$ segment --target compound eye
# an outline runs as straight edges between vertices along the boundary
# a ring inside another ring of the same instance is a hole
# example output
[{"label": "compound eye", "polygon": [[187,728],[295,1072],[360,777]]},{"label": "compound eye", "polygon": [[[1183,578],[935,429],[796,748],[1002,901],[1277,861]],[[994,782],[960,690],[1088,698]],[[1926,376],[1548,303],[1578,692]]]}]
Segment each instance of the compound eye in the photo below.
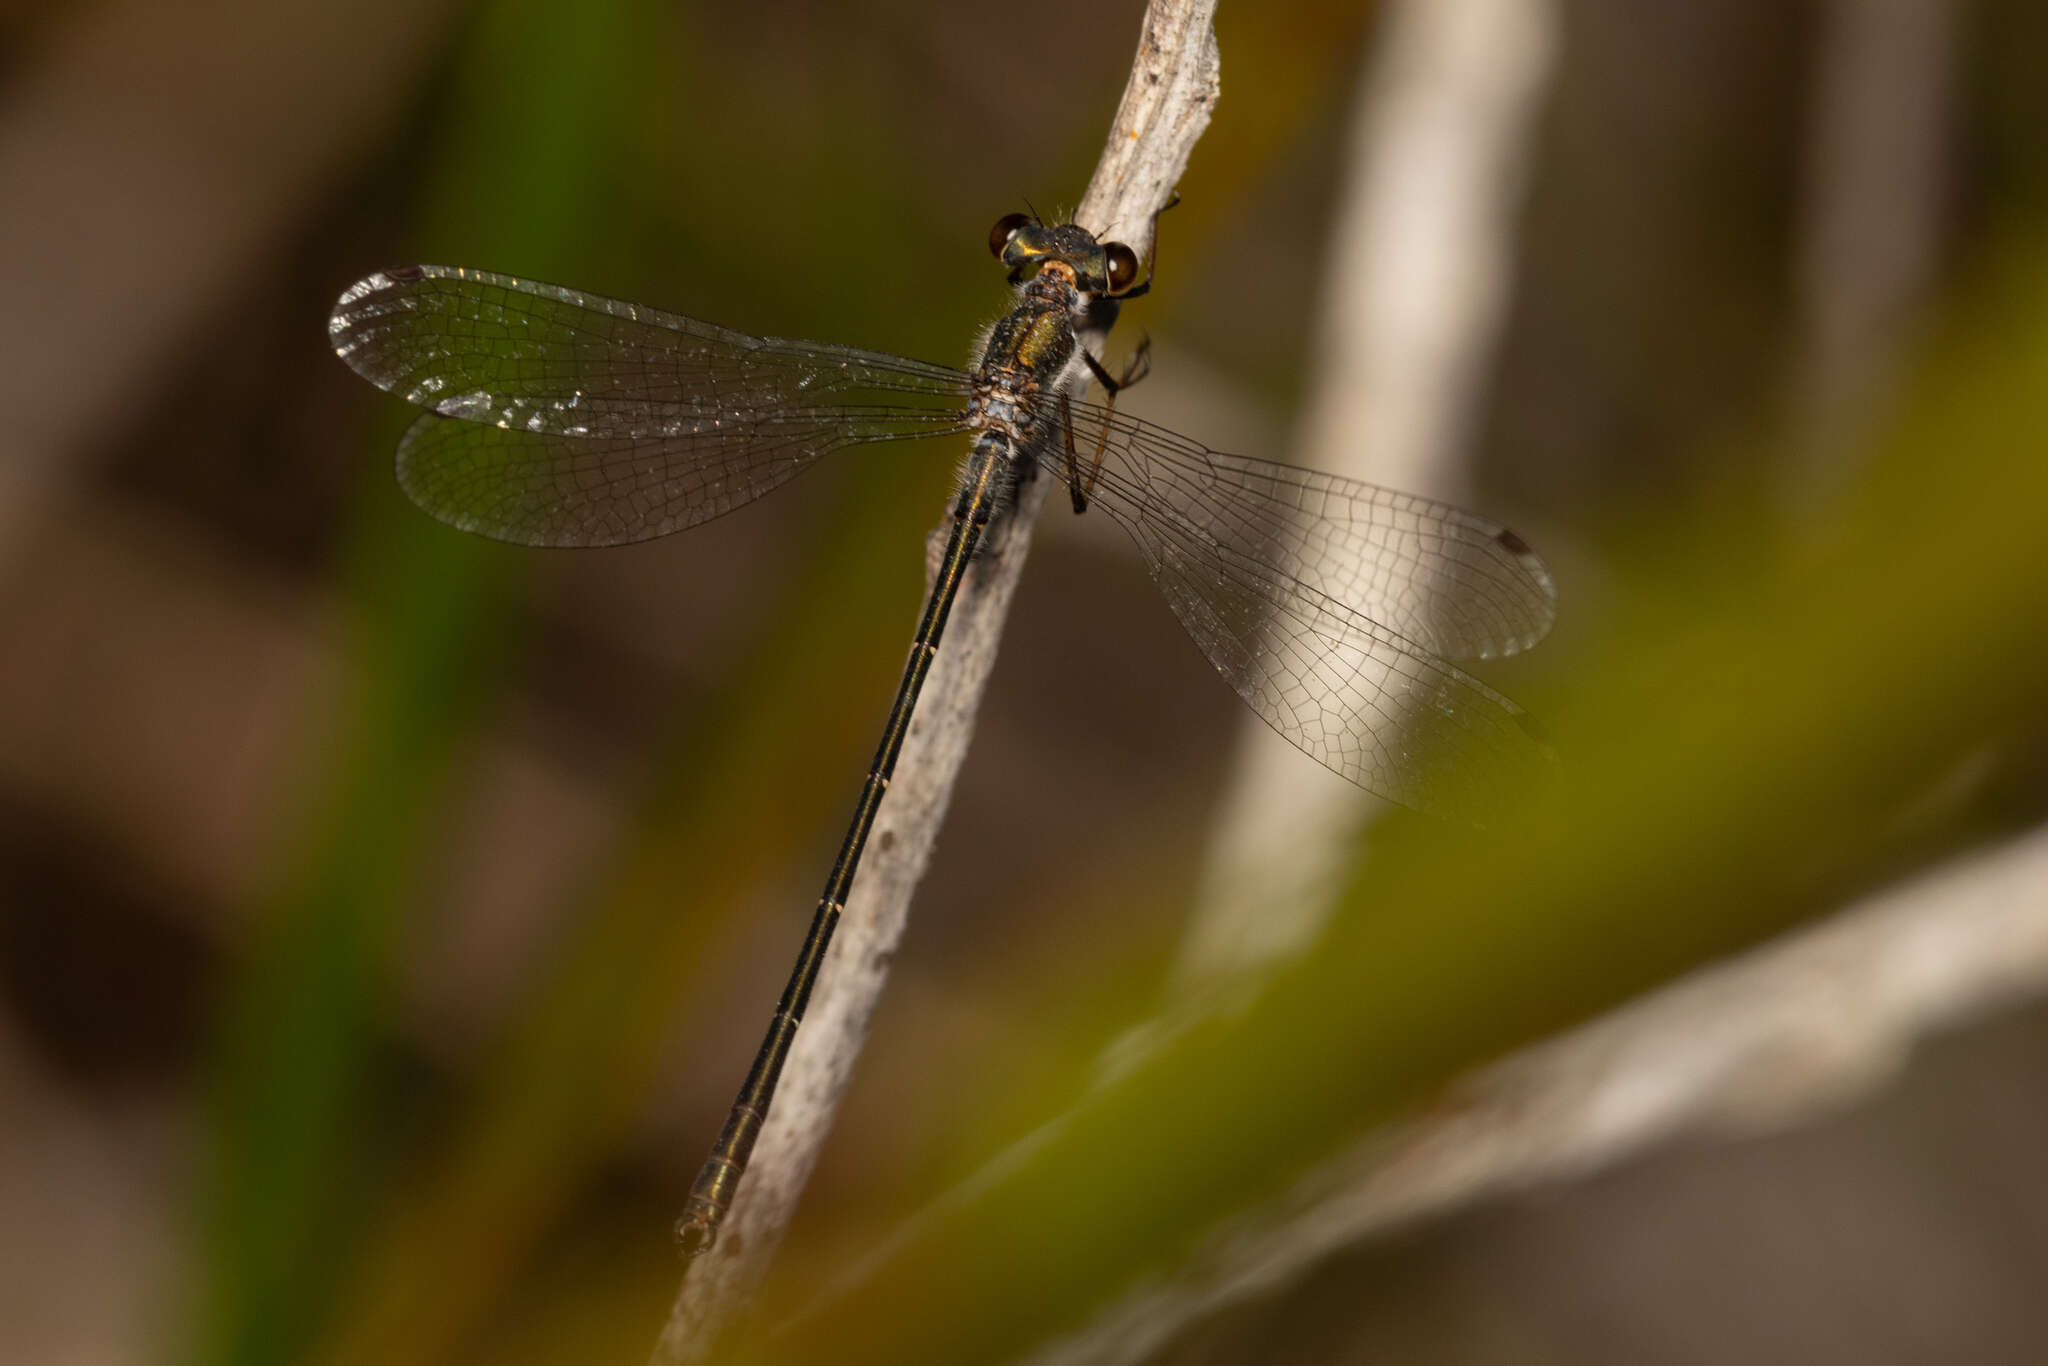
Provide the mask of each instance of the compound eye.
[{"label": "compound eye", "polygon": [[1106,258],[1108,294],[1119,295],[1130,289],[1138,283],[1139,262],[1133,250],[1122,243],[1109,243],[1104,246]]},{"label": "compound eye", "polygon": [[992,256],[1001,259],[1005,248],[1018,231],[1033,221],[1030,215],[1023,213],[1011,213],[998,220],[991,229],[989,237],[989,246]]}]

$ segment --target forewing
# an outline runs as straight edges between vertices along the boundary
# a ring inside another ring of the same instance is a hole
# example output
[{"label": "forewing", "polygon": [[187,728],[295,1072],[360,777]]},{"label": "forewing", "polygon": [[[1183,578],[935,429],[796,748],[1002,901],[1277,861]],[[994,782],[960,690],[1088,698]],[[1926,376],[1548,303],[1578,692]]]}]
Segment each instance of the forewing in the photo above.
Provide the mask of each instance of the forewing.
[{"label": "forewing", "polygon": [[343,294],[330,321],[330,337],[340,357],[374,383],[432,411],[407,431],[398,456],[400,484],[425,511],[454,525],[506,540],[535,545],[607,545],[647,539],[711,519],[780,485],[823,455],[851,444],[934,436],[961,430],[967,377],[955,370],[876,352],[751,335],[643,306],[505,276],[454,268],[422,266],[370,276]]},{"label": "forewing", "polygon": [[1270,574],[1278,586],[1288,581],[1373,621],[1430,653],[1453,659],[1483,659],[1511,654],[1532,646],[1548,632],[1555,618],[1556,588],[1542,561],[1511,530],[1450,505],[1317,471],[1213,451],[1162,427],[1085,402],[1073,406],[1077,470],[1093,501],[1130,511],[1156,507],[1181,521],[1191,532]]}]

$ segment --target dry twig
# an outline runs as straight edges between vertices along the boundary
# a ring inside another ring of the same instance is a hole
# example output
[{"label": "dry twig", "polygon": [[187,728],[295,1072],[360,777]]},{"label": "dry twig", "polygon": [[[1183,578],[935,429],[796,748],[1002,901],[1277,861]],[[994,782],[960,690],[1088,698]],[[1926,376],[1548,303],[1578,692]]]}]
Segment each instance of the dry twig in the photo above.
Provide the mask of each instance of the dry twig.
[{"label": "dry twig", "polygon": [[[837,1110],[907,918],[910,896],[925,870],[967,746],[1035,520],[1051,481],[1027,483],[965,580],[892,780],[878,826],[753,1159],[715,1251],[691,1264],[653,1358],[659,1366],[698,1361],[748,1304],[769,1265]],[[1121,106],[1075,221],[1099,233],[1111,230],[1143,258],[1150,254],[1154,215],[1167,203],[1216,100],[1218,64],[1212,26],[1213,0],[1152,0]]]}]

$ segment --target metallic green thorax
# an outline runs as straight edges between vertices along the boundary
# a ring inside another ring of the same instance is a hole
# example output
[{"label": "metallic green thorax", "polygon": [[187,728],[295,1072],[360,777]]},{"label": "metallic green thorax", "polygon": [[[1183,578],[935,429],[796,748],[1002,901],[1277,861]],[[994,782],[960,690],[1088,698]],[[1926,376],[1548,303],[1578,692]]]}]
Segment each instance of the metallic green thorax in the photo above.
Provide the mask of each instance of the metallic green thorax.
[{"label": "metallic green thorax", "polygon": [[981,364],[975,369],[967,421],[981,429],[975,449],[994,448],[1001,457],[1014,462],[1034,454],[1048,435],[1059,429],[1060,416],[1047,401],[1063,398],[1078,347],[1073,318],[1085,302],[1065,264],[1054,262],[1023,287],[1016,307],[993,327]]}]

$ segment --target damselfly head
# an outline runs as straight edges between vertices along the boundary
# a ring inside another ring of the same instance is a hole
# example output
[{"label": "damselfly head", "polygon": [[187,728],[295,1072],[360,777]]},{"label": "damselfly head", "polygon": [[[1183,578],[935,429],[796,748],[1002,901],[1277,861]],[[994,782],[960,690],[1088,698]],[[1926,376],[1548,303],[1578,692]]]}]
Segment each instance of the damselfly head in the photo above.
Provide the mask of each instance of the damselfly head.
[{"label": "damselfly head", "polygon": [[1076,288],[1084,292],[1109,297],[1125,296],[1139,285],[1139,261],[1130,247],[1118,242],[1101,243],[1087,230],[1075,224],[1045,225],[1026,213],[1011,213],[992,226],[989,241],[991,252],[1008,268],[1012,282],[1021,281],[1030,271],[1056,263],[1071,272]]}]

